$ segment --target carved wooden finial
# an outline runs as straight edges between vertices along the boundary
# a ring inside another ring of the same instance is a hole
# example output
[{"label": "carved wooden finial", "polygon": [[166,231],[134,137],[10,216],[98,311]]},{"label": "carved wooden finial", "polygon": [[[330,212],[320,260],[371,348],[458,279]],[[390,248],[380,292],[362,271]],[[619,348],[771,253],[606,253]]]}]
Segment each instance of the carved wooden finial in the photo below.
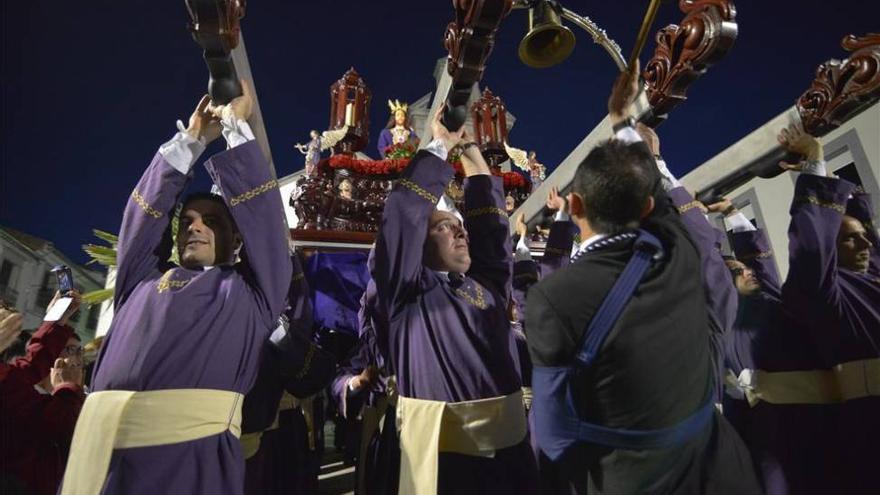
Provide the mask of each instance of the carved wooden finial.
[{"label": "carved wooden finial", "polygon": [[735,42],[738,32],[735,6],[731,0],[680,0],[679,7],[686,15],[680,25],[670,25],[657,32],[657,47],[654,55],[645,67],[642,74],[647,84],[647,93],[653,116],[647,124],[655,126],[663,120],[668,112],[685,100],[688,87],[712,65],[724,57]]},{"label": "carved wooden finial", "polygon": [[845,37],[840,43],[845,50],[852,52],[851,56],[843,61],[831,59],[817,67],[816,75],[808,90],[801,95],[797,102],[797,108],[806,131],[815,136],[821,136],[836,128],[862,110],[880,99],[880,33],[871,33],[862,37],[851,35]]}]

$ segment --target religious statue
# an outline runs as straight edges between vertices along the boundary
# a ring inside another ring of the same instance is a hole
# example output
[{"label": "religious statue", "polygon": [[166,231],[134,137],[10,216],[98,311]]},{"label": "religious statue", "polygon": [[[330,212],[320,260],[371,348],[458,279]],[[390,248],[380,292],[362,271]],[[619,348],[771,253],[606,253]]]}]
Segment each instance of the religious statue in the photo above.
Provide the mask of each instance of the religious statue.
[{"label": "religious statue", "polygon": [[324,132],[319,134],[317,130],[310,131],[310,135],[311,141],[307,144],[298,143],[293,146],[305,156],[305,169],[307,177],[313,175],[321,158],[321,153],[328,149],[332,149],[346,134],[348,130],[348,126],[344,126],[343,128]]},{"label": "religious statue", "polygon": [[533,191],[539,188],[545,178],[545,166],[536,160],[536,151],[530,151],[528,155],[528,167]]},{"label": "religious statue", "polygon": [[545,166],[537,161],[535,150],[527,153],[523,150],[511,146],[506,142],[504,142],[505,150],[513,163],[515,165],[522,170],[529,173],[531,184],[531,190],[534,191],[541,185],[546,176]]},{"label": "religious statue", "polygon": [[381,131],[379,139],[378,148],[380,156],[384,159],[386,154],[386,150],[391,146],[411,142],[417,147],[419,142],[419,139],[411,125],[408,113],[408,105],[405,103],[401,104],[397,99],[393,101],[389,100],[388,103],[391,113],[387,127]]}]

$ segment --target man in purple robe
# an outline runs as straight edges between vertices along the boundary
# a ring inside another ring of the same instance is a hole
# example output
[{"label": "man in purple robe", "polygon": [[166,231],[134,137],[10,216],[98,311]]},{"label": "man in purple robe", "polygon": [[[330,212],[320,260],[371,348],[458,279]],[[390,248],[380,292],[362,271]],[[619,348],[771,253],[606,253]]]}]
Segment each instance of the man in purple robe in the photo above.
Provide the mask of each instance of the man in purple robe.
[{"label": "man in purple robe", "polygon": [[[132,193],[126,207],[119,237],[114,319],[96,364],[92,389],[78,423],[62,493],[150,494],[161,493],[213,494],[244,492],[244,464],[238,436],[242,398],[255,381],[260,353],[282,310],[292,275],[282,201],[270,169],[246,121],[254,107],[250,87],[243,81],[243,95],[220,107],[211,108],[206,95],[190,118],[190,125],[161,147]],[[177,244],[181,267],[170,264],[169,217],[192,174],[191,167],[210,141],[223,134],[230,148],[207,161],[205,165],[224,198],[199,193],[186,200],[181,211]],[[108,441],[113,457],[105,458]],[[242,263],[234,263],[238,249]]]},{"label": "man in purple robe", "polygon": [[[877,490],[876,450],[880,440],[880,364],[880,245],[876,229],[871,221],[872,211],[868,196],[853,183],[827,175],[821,143],[795,125],[780,133],[780,143],[789,150],[807,157],[806,161],[796,166],[782,165],[801,171],[796,183],[789,230],[789,272],[782,290],[783,304],[796,319],[800,335],[810,343],[818,361],[811,373],[797,375],[799,390],[811,391],[808,397],[796,396],[783,398],[825,409],[825,428],[802,433],[811,437],[813,448],[827,452],[822,466],[811,466],[808,491],[812,493],[871,493]],[[779,375],[759,376],[764,382]]]},{"label": "man in purple robe", "polygon": [[356,470],[357,485],[355,492],[361,495],[370,494],[397,494],[400,452],[396,433],[393,383],[384,358],[377,348],[375,331],[376,291],[375,284],[371,279],[361,300],[359,315],[360,334],[358,343],[349,356],[340,366],[332,385],[332,390],[341,415],[348,421],[360,427],[358,456]]},{"label": "man in purple robe", "polygon": [[291,254],[293,273],[288,294],[288,307],[265,346],[256,382],[244,399],[242,418],[242,441],[246,463],[245,492],[249,494],[308,494],[317,480],[312,480],[307,468],[309,451],[308,430],[299,402],[321,391],[333,378],[336,364],[331,355],[317,347],[310,339],[313,327],[312,308],[308,284],[303,273],[298,253]]},{"label": "man in purple robe", "polygon": [[[446,154],[462,140],[462,131],[450,132],[439,121],[439,111],[432,122],[434,141],[416,155],[388,197],[376,245],[373,275],[377,290],[377,312],[382,320],[375,328],[378,346],[396,375],[399,394],[397,410],[401,444],[401,493],[533,493],[535,489],[535,467],[527,436],[526,418],[522,407],[521,382],[509,350],[510,328],[507,312],[511,274],[511,251],[501,178],[493,177],[475,144],[464,144],[462,158],[465,171],[465,211],[460,216],[449,207],[450,201],[441,197],[454,172],[446,162]],[[413,449],[410,440],[425,440],[420,450]],[[419,422],[425,412],[432,414],[430,421]]]}]

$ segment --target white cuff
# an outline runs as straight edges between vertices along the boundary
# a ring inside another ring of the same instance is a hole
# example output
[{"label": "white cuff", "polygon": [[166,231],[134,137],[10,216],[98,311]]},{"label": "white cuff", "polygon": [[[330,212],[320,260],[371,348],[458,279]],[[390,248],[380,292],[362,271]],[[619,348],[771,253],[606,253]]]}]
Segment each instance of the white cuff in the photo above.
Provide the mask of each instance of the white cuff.
[{"label": "white cuff", "polygon": [[617,131],[614,137],[616,139],[624,142],[625,143],[634,143],[643,141],[641,137],[635,129],[631,126],[627,126]]},{"label": "white cuff", "polygon": [[529,248],[525,242],[525,236],[521,236],[516,246],[514,256],[514,262],[525,261],[533,260],[532,259],[531,253]]},{"label": "white cuff", "polygon": [[665,161],[661,159],[657,159],[656,164],[659,171],[671,184],[673,188],[681,187],[681,183],[677,179],[669,170]]},{"label": "white cuff", "polygon": [[222,134],[227,143],[229,148],[233,148],[255,139],[253,132],[247,122],[241,119],[236,118],[229,107],[225,107],[221,121],[222,127]]},{"label": "white cuff", "polygon": [[824,177],[827,176],[826,162],[823,160],[817,160],[815,161],[807,161],[804,165],[802,169],[802,173]]},{"label": "white cuff", "polygon": [[445,161],[448,157],[448,151],[444,143],[441,139],[433,139],[424,149],[432,154]]},{"label": "white cuff", "polygon": [[756,228],[747,218],[742,212],[736,212],[736,213],[725,217],[723,219],[726,230],[733,233],[738,233],[758,230]]},{"label": "white cuff", "polygon": [[184,132],[185,128],[179,119],[176,124],[179,130],[172,139],[160,146],[158,151],[168,163],[175,169],[184,175],[188,174],[196,161],[206,149],[205,144],[200,140],[195,139],[188,133]]},{"label": "white cuff", "polygon": [[560,210],[555,214],[554,219],[555,222],[562,221],[569,221],[570,219],[570,215],[566,212],[562,210]]}]

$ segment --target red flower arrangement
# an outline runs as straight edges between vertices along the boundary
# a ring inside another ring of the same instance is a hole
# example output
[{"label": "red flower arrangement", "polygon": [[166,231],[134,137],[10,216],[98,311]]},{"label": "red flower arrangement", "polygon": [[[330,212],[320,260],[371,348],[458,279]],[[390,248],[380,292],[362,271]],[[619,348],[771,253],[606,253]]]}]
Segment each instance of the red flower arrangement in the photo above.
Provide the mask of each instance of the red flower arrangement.
[{"label": "red flower arrangement", "polygon": [[505,172],[501,174],[503,179],[504,188],[505,190],[514,189],[518,189],[527,190],[528,184],[524,177],[520,174],[516,172]]},{"label": "red flower arrangement", "polygon": [[333,169],[348,169],[357,174],[369,176],[378,176],[397,175],[408,166],[410,159],[365,160],[361,160],[345,154],[338,154],[332,156],[327,159],[322,161],[321,166],[325,165]]},{"label": "red flower arrangement", "polygon": [[397,160],[410,159],[415,155],[417,151],[414,145],[408,141],[403,143],[393,144],[385,148],[385,159]]}]

